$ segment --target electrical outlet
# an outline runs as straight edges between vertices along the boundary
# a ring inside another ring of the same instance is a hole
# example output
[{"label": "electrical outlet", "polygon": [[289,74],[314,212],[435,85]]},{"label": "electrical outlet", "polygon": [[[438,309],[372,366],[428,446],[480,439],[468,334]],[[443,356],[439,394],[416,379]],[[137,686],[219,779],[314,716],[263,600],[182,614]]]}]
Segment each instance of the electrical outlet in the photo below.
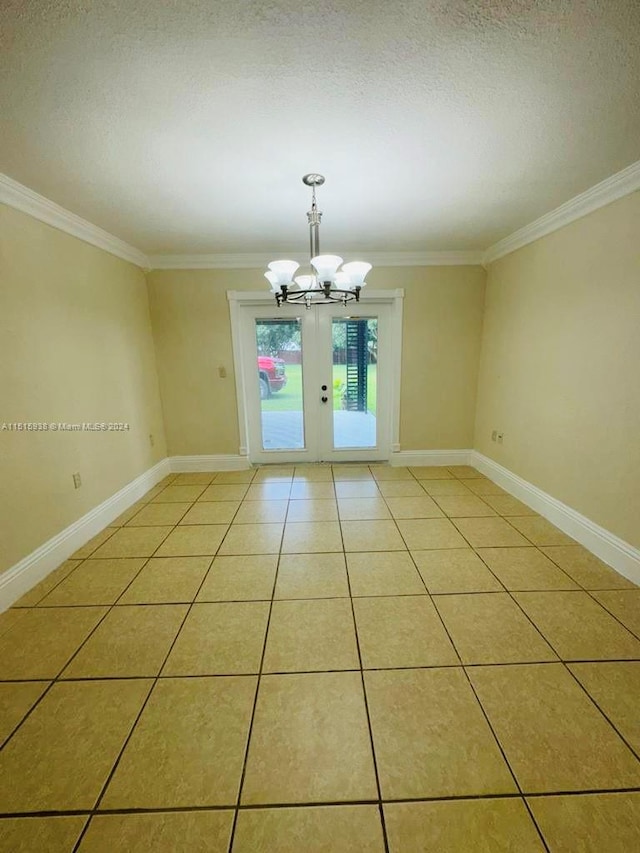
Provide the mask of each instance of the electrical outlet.
[{"label": "electrical outlet", "polygon": [[80,473],[74,473],[73,476],[72,474],[73,478],[74,488],[76,489],[80,488],[82,484]]},{"label": "electrical outlet", "polygon": [[497,430],[493,430],[491,434],[491,439],[494,443],[496,441],[497,437]]},{"label": "electrical outlet", "polygon": [[501,432],[499,432],[497,436],[497,443],[498,443],[502,444],[503,442],[504,434]]},{"label": "electrical outlet", "polygon": [[150,446],[153,447],[154,447],[155,441],[153,434],[149,434],[149,438]]}]

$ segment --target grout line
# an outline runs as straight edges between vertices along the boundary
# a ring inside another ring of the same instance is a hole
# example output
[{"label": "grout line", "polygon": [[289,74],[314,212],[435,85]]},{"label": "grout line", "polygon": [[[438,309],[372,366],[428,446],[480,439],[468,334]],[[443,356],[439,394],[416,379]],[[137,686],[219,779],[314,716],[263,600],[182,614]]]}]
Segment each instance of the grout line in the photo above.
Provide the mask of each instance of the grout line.
[{"label": "grout line", "polygon": [[[611,719],[595,698],[590,694],[585,686],[573,672],[567,662],[563,661],[564,667],[583,692],[618,735],[635,757],[640,761],[640,749],[634,748],[628,739]],[[598,661],[598,663],[609,663],[612,661]]]},{"label": "grout line", "polygon": [[[569,663],[597,663],[626,662],[634,659],[623,659],[619,661],[613,661],[609,659],[592,661],[570,660],[562,656],[552,642],[545,635],[513,594],[514,590],[506,590],[512,600],[541,637],[549,646],[559,659],[548,663],[560,664],[577,684],[590,701],[602,715],[636,758],[640,759],[640,751],[635,750],[619,729],[600,706],[596,700],[588,691],[569,667]],[[580,593],[581,591],[589,594],[587,590],[544,590],[544,592]],[[537,823],[528,804],[525,805],[537,827]],[[527,665],[533,662],[522,662],[522,665]],[[481,554],[477,555],[485,562]],[[535,546],[539,552],[539,547]]]},{"label": "grout line", "polygon": [[637,632],[628,626],[612,611],[602,602],[597,599],[593,593],[596,592],[634,592],[634,590],[630,588],[626,589],[594,590],[583,589],[590,597],[594,601],[610,615],[617,622],[628,632],[637,639],[640,640],[640,630]]},{"label": "grout line", "polygon": [[[192,601],[187,608],[179,627],[160,666],[147,695],[141,706],[128,734],[121,748],[92,809],[92,816],[98,808],[114,775],[122,757],[131,739],[140,719],[159,680],[161,672],[170,656],[190,613],[212,565],[214,557],[212,557],[209,567],[205,573]],[[91,817],[85,825],[74,847],[74,853],[77,851],[91,823]],[[136,574],[136,578],[166,540],[170,536],[169,532]],[[114,604],[107,613],[111,613],[115,606]],[[173,529],[176,529],[177,525],[173,525]]]},{"label": "grout line", "polygon": [[[382,801],[383,805],[410,803],[408,804],[452,802],[535,799],[542,799],[556,797],[581,797],[623,794],[640,794],[640,787],[625,787],[621,788],[600,788],[575,790],[542,791],[526,792],[522,795],[517,792],[511,792],[491,794],[469,794],[422,797],[386,798]],[[233,811],[235,807],[231,804],[219,805],[164,806],[151,808],[108,808],[97,811],[74,809],[56,811],[50,810],[0,813],[0,821],[18,818],[35,819],[47,817],[84,816],[88,818],[111,815],[124,815],[204,812]],[[288,809],[338,807],[366,805],[378,805],[378,799],[358,800],[342,800],[248,804],[238,806],[238,811],[258,811]]]},{"label": "grout line", "polygon": [[360,669],[360,676],[363,699],[367,723],[378,798],[378,809],[381,825],[385,853],[389,853],[389,843],[385,817],[382,802],[382,792],[371,719],[363,666],[361,649],[350,579],[344,546],[344,541],[341,520],[339,526],[345,561],[345,572],[347,580],[356,646]]},{"label": "grout line", "polygon": [[[147,557],[133,558],[129,557],[115,558],[102,558],[105,559],[143,559],[144,561],[141,567],[112,605],[81,605],[84,606],[99,607],[103,606],[108,608],[93,628],[87,635],[74,652],[66,661],[53,679],[46,678],[40,679],[32,679],[39,681],[50,681],[49,685],[35,703],[31,706],[4,740],[2,743],[2,749],[11,740],[25,722],[49,693],[55,684],[60,683],[66,683],[70,679],[62,679],[62,674],[64,671],[75,658],[83,647],[87,644],[90,639],[110,614],[118,601],[133,582],[139,575],[156,553],[161,546],[166,540],[170,534],[169,532],[158,545],[153,553]],[[113,528],[113,533],[103,542],[94,549],[86,558],[82,558],[80,564],[72,569],[70,573],[63,578],[60,582],[61,583],[69,577],[88,559],[95,559],[92,556],[103,544],[114,536],[116,532],[123,529],[123,527]],[[39,600],[35,607],[28,609],[38,609],[38,603],[46,598],[59,584],[55,584],[57,585],[50,590]],[[160,493],[172,483],[175,477],[171,477],[173,478],[163,486]],[[208,574],[208,569],[199,588],[195,596],[196,598]],[[184,619],[190,612],[193,601],[188,609]],[[145,505],[149,505],[152,501],[148,501]],[[173,525],[174,530],[178,525]],[[39,608],[43,610],[51,608]],[[219,550],[221,543],[220,544],[217,549]],[[116,680],[117,676],[112,678]],[[72,555],[69,559],[73,559]],[[176,637],[180,632],[180,628]],[[212,556],[212,563],[214,558]],[[110,529],[108,527],[104,529]]]},{"label": "grout line", "polygon": [[[480,669],[489,667],[550,666],[584,664],[638,663],[638,658],[626,658],[622,659],[564,661],[558,660],[539,660],[478,663],[453,664],[447,663],[399,666],[364,666],[362,672],[404,672],[408,670],[453,669]],[[101,675],[99,676],[77,676],[59,679],[59,684],[75,684],[90,681],[148,681],[157,677],[152,675]],[[161,681],[170,679],[183,678],[255,678],[260,672],[230,672],[191,673],[176,675],[158,675],[157,680]],[[348,667],[341,669],[317,669],[275,670],[261,673],[265,675],[289,676],[294,675],[319,675],[326,673],[361,672],[358,668]],[[22,679],[3,679],[0,684],[43,684],[51,679],[45,678],[26,678]],[[591,701],[597,704],[591,695],[586,691]]]},{"label": "grout line", "polygon": [[[143,511],[149,508],[150,504],[146,504],[130,519],[118,529],[128,529],[132,528],[136,529],[140,527],[158,527],[169,526],[164,524],[160,524],[152,525],[148,524],[144,525],[135,525],[131,524]],[[174,528],[178,526],[187,513],[191,510],[193,503],[185,501],[175,502],[175,503],[165,502],[155,502],[155,506],[165,506],[174,505],[177,503],[189,503],[188,508],[183,513],[178,521],[173,523]]]},{"label": "grout line", "polygon": [[[581,589],[588,592],[588,589],[579,581],[575,578],[565,569],[550,555],[541,550],[543,548],[556,547],[558,546],[551,546],[539,545],[541,546],[536,546],[547,559],[551,561],[551,562]],[[578,542],[575,546],[564,546],[567,547],[581,547]],[[594,591],[600,591],[599,589]]]},{"label": "grout line", "polygon": [[528,801],[527,797],[523,794],[522,801],[524,807],[528,813],[531,820],[547,853],[551,853],[550,849],[547,843],[541,827],[538,822]]},{"label": "grout line", "polygon": [[[52,689],[57,683],[64,683],[61,678],[62,674],[66,668],[76,656],[80,650],[86,644],[106,618],[113,608],[106,605],[106,611],[69,658],[64,662],[57,675],[53,678],[33,679],[40,681],[50,681],[49,685],[35,703],[32,705],[3,742],[2,746],[3,750],[7,744],[16,734],[25,722],[42,702]],[[39,608],[40,612],[46,610],[45,608]]]},{"label": "grout line", "polygon": [[525,795],[514,770],[510,763],[487,712],[481,702],[479,697],[466,669],[463,667],[466,678],[496,743],[505,763],[511,774],[523,803],[533,822],[545,850],[549,853],[549,848],[526,800]]},{"label": "grout line", "polygon": [[[93,816],[99,808],[101,802],[122,758],[125,751],[157,685],[162,671],[190,614],[198,594],[208,574],[208,569],[204,575],[192,602],[187,608],[179,627],[159,668],[157,674],[153,679],[151,686],[141,706],[105,781],[92,809],[90,818],[86,823],[73,849],[73,853],[77,852],[87,832]],[[153,553],[149,559],[150,560],[168,537],[165,537]],[[108,612],[112,612],[113,606]]]},{"label": "grout line", "polygon": [[[586,664],[637,663],[640,659],[630,659],[571,660],[567,661],[555,660],[537,660],[523,661],[443,664],[392,666],[371,666],[363,667],[363,672],[388,672],[414,670],[453,669],[479,669],[491,667],[554,666],[561,664],[569,665]],[[234,678],[255,677],[260,674],[258,671],[246,672],[229,671],[229,672],[194,673],[175,675],[159,674],[157,680],[205,678]],[[129,675],[101,676],[77,676],[60,679],[60,683],[66,684],[99,681],[144,681],[156,678],[151,675]],[[354,672],[360,672],[360,668],[346,667],[341,669],[275,670],[262,673],[266,675],[290,676],[308,674]],[[35,684],[48,682],[48,678],[33,678],[31,679],[8,679],[0,680],[0,684]]]},{"label": "grout line", "polygon": [[[487,712],[482,704],[465,666],[463,664],[463,668],[464,675],[490,731],[506,765],[510,773],[524,805],[534,823],[534,824],[545,850],[549,853],[549,849],[538,825],[533,818],[533,814],[524,796],[521,786],[514,770],[510,763]],[[440,619],[449,639],[459,658],[462,664],[462,658],[444,621],[435,603],[432,598],[433,605]],[[474,553],[478,554],[465,535],[460,531],[461,535],[472,549]]]},{"label": "grout line", "polygon": [[[65,581],[73,575],[88,558],[79,558],[77,566],[72,567],[70,571],[66,574],[56,583],[44,595],[31,605],[21,606],[19,604],[20,599],[12,605],[12,609],[32,609],[41,606],[42,602],[56,589]],[[63,562],[59,568],[67,562],[74,559],[70,557]],[[28,590],[24,595],[28,595],[32,590]],[[45,576],[41,582],[47,579]]]},{"label": "grout line", "polygon": [[269,635],[270,625],[278,577],[280,561],[282,554],[282,546],[284,538],[285,525],[283,523],[280,541],[280,549],[278,554],[267,618],[263,643],[251,714],[248,727],[242,769],[239,782],[233,821],[229,838],[228,853],[231,853],[234,841],[241,802],[242,792],[245,779],[252,734],[261,682],[263,673],[264,662]]}]

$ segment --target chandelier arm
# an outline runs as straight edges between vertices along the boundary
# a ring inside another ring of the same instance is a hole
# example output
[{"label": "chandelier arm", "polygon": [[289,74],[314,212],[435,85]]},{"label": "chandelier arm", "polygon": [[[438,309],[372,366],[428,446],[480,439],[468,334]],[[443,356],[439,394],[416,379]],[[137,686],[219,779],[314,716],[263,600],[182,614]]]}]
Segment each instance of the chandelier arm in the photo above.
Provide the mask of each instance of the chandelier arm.
[{"label": "chandelier arm", "polygon": [[340,303],[345,304],[351,301],[359,301],[361,288],[357,287],[353,290],[347,290],[334,288],[328,291],[326,289],[318,290],[305,290],[291,291],[284,287],[281,293],[276,293],[276,301],[279,306],[284,303],[293,303],[304,302],[307,307],[317,304],[325,304],[328,302]]}]

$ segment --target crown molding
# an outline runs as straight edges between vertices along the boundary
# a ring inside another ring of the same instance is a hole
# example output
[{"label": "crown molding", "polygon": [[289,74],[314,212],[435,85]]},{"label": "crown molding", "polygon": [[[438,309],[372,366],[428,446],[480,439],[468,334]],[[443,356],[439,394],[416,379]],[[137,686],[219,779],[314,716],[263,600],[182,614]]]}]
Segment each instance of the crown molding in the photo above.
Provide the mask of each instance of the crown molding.
[{"label": "crown molding", "polygon": [[483,260],[483,252],[479,250],[449,250],[451,251],[409,252],[367,253],[367,259],[377,267],[394,266],[418,266],[481,265]]},{"label": "crown molding", "polygon": [[[275,254],[286,255],[302,264],[308,263],[308,256],[297,252],[292,253],[282,252],[213,254],[170,254],[150,256],[53,202],[0,172],[0,202],[18,210],[146,270],[195,269],[263,269]],[[624,169],[482,251],[464,250],[413,252],[344,252],[350,256],[365,256],[376,267],[470,265],[486,265],[596,210],[640,189],[640,160]]]},{"label": "crown molding", "polygon": [[0,172],[0,202],[25,213],[55,228],[82,240],[122,259],[145,269],[150,268],[147,256],[139,250],[21,184]]},{"label": "crown molding", "polygon": [[482,264],[486,265],[536,240],[553,232],[590,213],[640,189],[640,160],[571,199],[554,210],[546,214],[489,247],[484,254]]},{"label": "crown molding", "polygon": [[303,264],[306,259],[299,253],[283,252],[270,254],[266,253],[197,254],[178,254],[150,255],[149,260],[150,270],[195,269],[245,269],[266,268],[267,263],[276,256],[293,260]]},{"label": "crown molding", "polygon": [[[275,256],[285,257],[307,265],[309,257],[298,252],[265,252],[261,253],[170,255],[153,255],[148,258],[150,268],[158,270],[170,269],[264,269]],[[376,267],[415,266],[472,265],[481,265],[484,254],[480,251],[438,251],[417,253],[411,252],[358,252],[350,251],[344,253],[349,256],[363,256]]]}]

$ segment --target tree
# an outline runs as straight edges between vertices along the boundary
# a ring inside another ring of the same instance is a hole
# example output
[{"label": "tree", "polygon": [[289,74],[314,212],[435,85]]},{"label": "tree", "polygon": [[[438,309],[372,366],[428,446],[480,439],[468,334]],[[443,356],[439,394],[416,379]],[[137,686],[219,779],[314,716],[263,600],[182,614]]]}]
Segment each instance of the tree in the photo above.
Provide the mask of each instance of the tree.
[{"label": "tree", "polygon": [[297,320],[261,320],[256,323],[256,337],[259,355],[277,356],[282,349],[299,349],[301,345],[301,337],[299,324]]},{"label": "tree", "polygon": [[[347,320],[333,323],[332,337],[334,358],[334,363],[345,363],[346,359],[346,336]],[[367,323],[367,345],[370,363],[377,363],[377,338],[378,334],[377,319],[362,319],[357,322]]]}]

